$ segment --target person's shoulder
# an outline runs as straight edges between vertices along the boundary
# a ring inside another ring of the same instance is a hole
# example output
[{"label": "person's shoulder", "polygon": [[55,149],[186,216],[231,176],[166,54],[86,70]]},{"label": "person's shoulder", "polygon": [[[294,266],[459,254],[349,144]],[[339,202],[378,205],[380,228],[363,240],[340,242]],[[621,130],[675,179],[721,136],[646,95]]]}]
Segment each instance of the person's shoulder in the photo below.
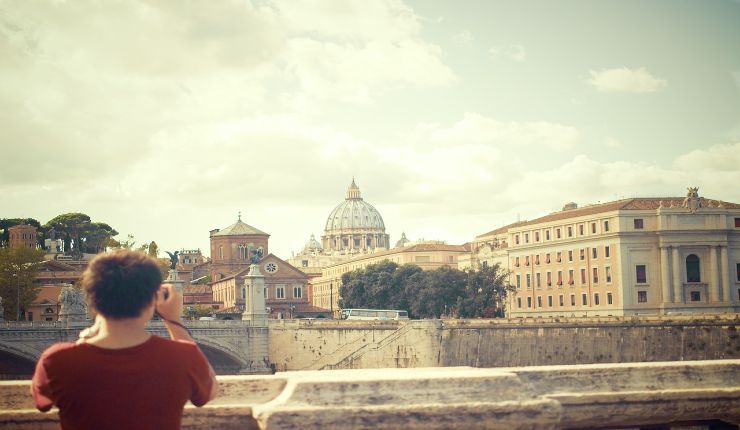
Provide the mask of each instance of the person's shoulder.
[{"label": "person's shoulder", "polygon": [[60,342],[52,345],[42,352],[40,358],[44,359],[49,357],[63,355],[70,352],[74,351],[77,347],[76,343],[70,342]]},{"label": "person's shoulder", "polygon": [[158,336],[154,336],[154,343],[155,347],[160,348],[164,348],[173,350],[178,351],[187,351],[191,350],[198,349],[196,342],[185,340],[178,340],[168,339]]}]

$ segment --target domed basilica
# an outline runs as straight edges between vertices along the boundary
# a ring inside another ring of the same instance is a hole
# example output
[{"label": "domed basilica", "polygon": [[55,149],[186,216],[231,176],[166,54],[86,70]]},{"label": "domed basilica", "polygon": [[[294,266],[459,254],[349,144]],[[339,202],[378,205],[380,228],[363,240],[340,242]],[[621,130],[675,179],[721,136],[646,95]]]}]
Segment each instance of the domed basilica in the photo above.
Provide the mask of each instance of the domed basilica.
[{"label": "domed basilica", "polygon": [[313,234],[302,250],[287,261],[295,266],[309,272],[353,257],[360,254],[389,249],[390,241],[389,235],[385,231],[385,226],[382,217],[376,208],[361,197],[360,190],[353,179],[347,191],[346,198],[331,211],[325,223],[325,229],[320,244]]}]

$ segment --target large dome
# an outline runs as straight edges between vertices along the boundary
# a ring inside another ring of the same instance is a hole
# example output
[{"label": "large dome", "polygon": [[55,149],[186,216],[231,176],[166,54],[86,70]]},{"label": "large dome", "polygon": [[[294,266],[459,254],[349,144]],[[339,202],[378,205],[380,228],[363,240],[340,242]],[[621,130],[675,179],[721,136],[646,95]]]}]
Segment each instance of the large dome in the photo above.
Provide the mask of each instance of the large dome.
[{"label": "large dome", "polygon": [[333,231],[350,230],[369,230],[379,232],[385,232],[385,226],[382,218],[379,212],[373,206],[362,199],[360,195],[360,191],[353,178],[353,180],[348,190],[346,199],[332,210],[327,219],[325,230],[327,234]]}]

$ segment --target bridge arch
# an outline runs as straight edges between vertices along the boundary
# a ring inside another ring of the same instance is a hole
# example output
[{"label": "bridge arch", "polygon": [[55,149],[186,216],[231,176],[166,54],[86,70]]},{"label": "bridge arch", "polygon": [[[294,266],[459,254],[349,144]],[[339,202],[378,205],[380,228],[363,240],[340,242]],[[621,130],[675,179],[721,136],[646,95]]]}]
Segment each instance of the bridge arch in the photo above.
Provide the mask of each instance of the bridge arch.
[{"label": "bridge arch", "polygon": [[30,378],[34,371],[37,360],[39,355],[38,351],[20,346],[10,345],[0,343],[0,373],[4,378],[15,379],[14,377]]}]

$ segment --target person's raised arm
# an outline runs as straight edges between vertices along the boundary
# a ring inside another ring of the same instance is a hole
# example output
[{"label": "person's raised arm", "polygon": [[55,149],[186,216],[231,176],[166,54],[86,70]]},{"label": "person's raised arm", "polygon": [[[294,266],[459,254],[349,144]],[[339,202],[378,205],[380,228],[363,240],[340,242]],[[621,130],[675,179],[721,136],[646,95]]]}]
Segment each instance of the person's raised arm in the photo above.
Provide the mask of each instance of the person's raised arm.
[{"label": "person's raised arm", "polygon": [[[163,320],[169,334],[173,340],[184,340],[196,343],[185,327],[180,318],[182,310],[182,299],[180,295],[171,284],[163,284],[157,293],[156,300],[156,310]],[[208,400],[215,398],[218,393],[218,383],[212,366],[206,360],[211,380],[211,391]]]}]

